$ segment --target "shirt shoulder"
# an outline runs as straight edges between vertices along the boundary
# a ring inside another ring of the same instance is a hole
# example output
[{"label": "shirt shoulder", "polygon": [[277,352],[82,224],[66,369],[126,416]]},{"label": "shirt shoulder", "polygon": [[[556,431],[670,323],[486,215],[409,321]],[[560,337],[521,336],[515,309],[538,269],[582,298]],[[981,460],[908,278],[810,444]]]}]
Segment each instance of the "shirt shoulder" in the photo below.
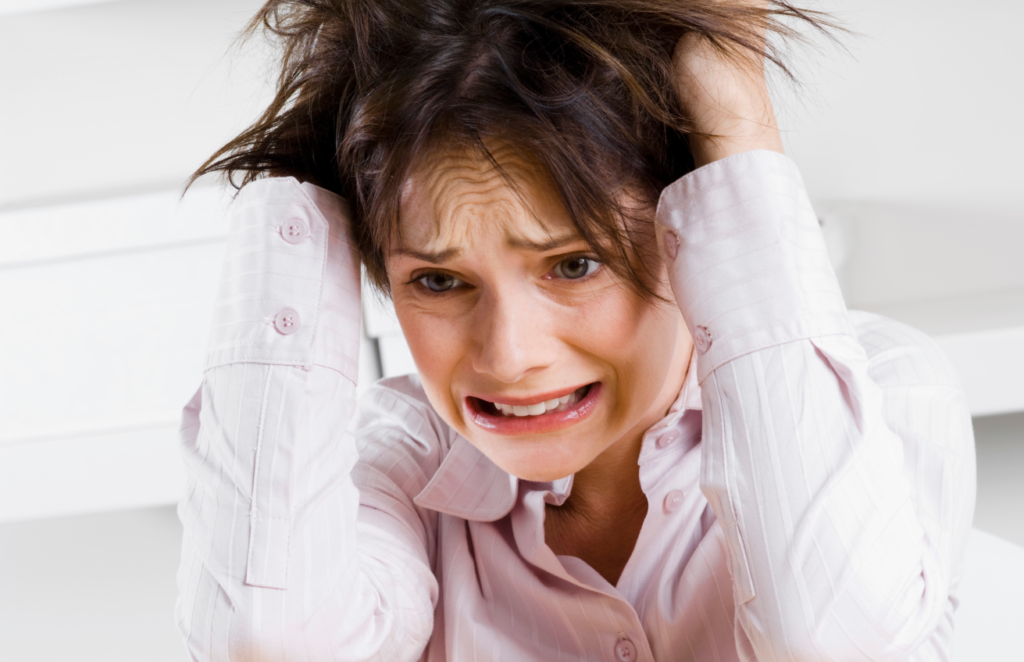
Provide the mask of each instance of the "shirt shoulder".
[{"label": "shirt shoulder", "polygon": [[[496,465],[478,449],[443,421],[430,403],[417,376],[411,375],[377,382],[361,399],[355,429],[360,460],[352,473],[356,484],[368,494],[385,492],[414,504],[425,521],[440,513],[472,521],[494,521],[509,514],[515,502],[519,480]],[[364,504],[379,506],[364,494],[361,498]]]},{"label": "shirt shoulder", "polygon": [[417,375],[410,374],[380,380],[370,387],[359,399],[351,428],[355,436],[361,459],[372,453],[372,449],[384,447],[402,447],[418,456],[436,469],[454,441],[456,434],[440,417],[431,404]]}]

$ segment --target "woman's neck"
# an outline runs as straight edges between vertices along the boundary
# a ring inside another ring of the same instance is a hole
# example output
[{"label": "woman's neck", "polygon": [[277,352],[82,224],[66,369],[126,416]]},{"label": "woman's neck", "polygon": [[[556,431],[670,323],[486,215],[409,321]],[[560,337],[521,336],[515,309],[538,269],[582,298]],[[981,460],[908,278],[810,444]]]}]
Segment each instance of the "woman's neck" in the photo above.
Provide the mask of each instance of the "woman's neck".
[{"label": "woman's neck", "polygon": [[638,463],[642,441],[642,435],[629,440],[623,440],[611,446],[588,465],[575,474],[570,495],[561,508],[592,520],[604,519],[608,515],[633,510],[639,502],[647,503],[640,484]]},{"label": "woman's neck", "polygon": [[548,545],[556,554],[574,556],[588,563],[612,585],[616,584],[634,548],[647,513],[647,499],[640,485],[638,461],[642,436],[626,446],[617,443],[575,475],[570,496],[561,506],[547,505],[545,521],[545,538]]}]

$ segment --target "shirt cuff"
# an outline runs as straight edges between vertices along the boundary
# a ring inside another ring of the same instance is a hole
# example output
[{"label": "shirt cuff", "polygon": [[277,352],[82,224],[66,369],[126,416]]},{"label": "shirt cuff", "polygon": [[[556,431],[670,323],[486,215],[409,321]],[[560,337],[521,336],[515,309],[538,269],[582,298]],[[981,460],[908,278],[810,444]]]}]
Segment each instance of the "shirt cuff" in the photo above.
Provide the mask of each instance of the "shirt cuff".
[{"label": "shirt cuff", "polygon": [[669,278],[698,352],[698,379],[702,382],[714,369],[735,358],[768,347],[805,338],[838,334],[855,335],[837,280],[828,257],[821,230],[795,163],[784,155],[764,149],[735,155],[694,170],[666,188],[661,194],[656,213],[659,240],[669,261]]},{"label": "shirt cuff", "polygon": [[357,378],[360,335],[360,299],[359,258],[348,240],[349,210],[345,200],[326,190],[290,177],[257,180],[243,187],[233,203],[225,259],[208,348],[206,369],[235,362],[247,362],[308,367],[317,365],[333,369],[355,382]]}]

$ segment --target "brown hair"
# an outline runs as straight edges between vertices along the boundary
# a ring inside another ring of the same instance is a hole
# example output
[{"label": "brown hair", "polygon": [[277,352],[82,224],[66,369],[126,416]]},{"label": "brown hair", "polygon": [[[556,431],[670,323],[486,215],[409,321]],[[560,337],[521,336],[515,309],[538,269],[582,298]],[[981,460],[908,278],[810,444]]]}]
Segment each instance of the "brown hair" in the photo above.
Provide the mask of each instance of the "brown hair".
[{"label": "brown hair", "polygon": [[786,2],[728,2],[724,0],[269,0],[244,32],[249,36],[261,26],[283,46],[282,63],[276,96],[260,118],[202,165],[188,183],[205,174],[222,171],[236,189],[265,175],[292,175],[348,197],[353,211],[352,233],[371,282],[387,292],[385,262],[387,246],[397,231],[399,191],[411,168],[437,148],[454,144],[474,148],[498,166],[483,141],[495,139],[513,143],[549,172],[582,238],[628,283],[651,295],[642,237],[652,229],[621,221],[631,213],[620,205],[618,195],[627,185],[652,204],[665,186],[694,168],[686,137],[691,128],[681,111],[672,81],[672,49],[683,34],[697,31],[725,52],[755,51],[789,74],[775,49],[757,36],[765,29],[788,38],[793,18],[823,31],[832,24],[820,13],[797,9]]}]

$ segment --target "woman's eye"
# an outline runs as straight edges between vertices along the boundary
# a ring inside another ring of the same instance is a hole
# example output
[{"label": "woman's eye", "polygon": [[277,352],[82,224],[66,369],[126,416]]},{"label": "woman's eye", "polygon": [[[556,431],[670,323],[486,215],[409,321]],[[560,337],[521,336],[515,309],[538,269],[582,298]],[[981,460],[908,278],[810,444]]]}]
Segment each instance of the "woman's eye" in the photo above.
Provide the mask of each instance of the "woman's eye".
[{"label": "woman's eye", "polygon": [[578,256],[563,260],[555,266],[554,273],[558,278],[575,279],[579,279],[589,275],[595,271],[600,265],[599,261],[584,257]]},{"label": "woman's eye", "polygon": [[439,293],[446,292],[461,284],[460,280],[449,274],[445,273],[433,273],[422,276],[418,280],[423,286],[433,292]]}]

